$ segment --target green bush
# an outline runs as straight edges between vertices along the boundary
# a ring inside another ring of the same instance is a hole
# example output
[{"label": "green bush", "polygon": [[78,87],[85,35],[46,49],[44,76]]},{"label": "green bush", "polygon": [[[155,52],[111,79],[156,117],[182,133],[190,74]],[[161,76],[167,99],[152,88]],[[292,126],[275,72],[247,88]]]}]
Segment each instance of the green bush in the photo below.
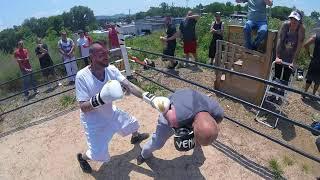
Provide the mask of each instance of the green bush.
[{"label": "green bush", "polygon": [[76,102],[76,98],[72,96],[67,95],[63,95],[60,99],[60,101],[59,101],[61,106],[65,108],[70,106],[74,104]]}]

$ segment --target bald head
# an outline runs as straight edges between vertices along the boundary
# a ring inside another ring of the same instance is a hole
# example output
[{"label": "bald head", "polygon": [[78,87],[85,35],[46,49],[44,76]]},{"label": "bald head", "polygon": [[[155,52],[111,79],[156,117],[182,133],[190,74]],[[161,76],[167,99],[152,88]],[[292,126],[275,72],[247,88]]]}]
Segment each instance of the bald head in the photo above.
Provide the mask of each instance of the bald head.
[{"label": "bald head", "polygon": [[109,52],[107,48],[106,47],[103,42],[95,42],[90,46],[89,50],[90,58],[92,62],[93,67],[94,66],[98,65],[99,66],[104,67],[108,66],[109,62],[108,58]]},{"label": "bald head", "polygon": [[200,145],[205,146],[209,145],[215,141],[217,139],[219,130],[218,127],[218,126],[214,118],[207,112],[200,112],[194,117],[193,127],[195,138],[195,139]]}]

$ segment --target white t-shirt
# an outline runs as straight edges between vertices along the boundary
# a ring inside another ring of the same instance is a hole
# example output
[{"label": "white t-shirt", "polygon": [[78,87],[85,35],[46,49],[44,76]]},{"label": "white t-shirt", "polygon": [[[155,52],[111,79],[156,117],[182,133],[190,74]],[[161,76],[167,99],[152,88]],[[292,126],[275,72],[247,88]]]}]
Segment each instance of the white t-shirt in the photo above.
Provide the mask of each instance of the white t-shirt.
[{"label": "white t-shirt", "polygon": [[[97,79],[92,73],[88,66],[87,66],[79,71],[76,76],[75,86],[76,88],[76,97],[78,102],[83,101],[87,101],[96,94],[100,92],[105,83],[110,80],[117,80],[120,82],[124,80],[125,78],[117,68],[113,65],[109,65],[109,66],[105,68],[105,78],[103,82]],[[114,125],[112,121],[116,107],[112,107],[112,103],[107,103],[89,112],[84,113],[80,109],[80,118],[83,124],[87,128],[95,128],[104,127],[108,124],[110,128]]]},{"label": "white t-shirt", "polygon": [[[86,37],[82,37],[84,38],[79,38],[77,41],[77,46],[81,48],[81,57],[85,57],[89,56],[89,41]],[[88,46],[87,48],[83,47],[83,45],[84,45]]]},{"label": "white t-shirt", "polygon": [[65,54],[66,53],[69,53],[72,48],[72,47],[74,44],[73,40],[69,38],[68,37],[66,41],[63,41],[61,38],[58,42],[58,48],[63,50]]}]

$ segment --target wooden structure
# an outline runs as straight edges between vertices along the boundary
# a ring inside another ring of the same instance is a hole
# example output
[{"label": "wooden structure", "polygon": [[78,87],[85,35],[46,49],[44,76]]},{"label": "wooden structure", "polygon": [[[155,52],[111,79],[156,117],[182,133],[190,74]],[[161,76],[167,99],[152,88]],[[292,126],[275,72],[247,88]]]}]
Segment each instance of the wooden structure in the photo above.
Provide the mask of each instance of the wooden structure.
[{"label": "wooden structure", "polygon": [[[247,49],[243,46],[244,42],[243,33],[243,27],[239,26],[229,26],[227,41],[217,41],[217,52],[216,56],[215,65],[221,67],[231,70],[265,79],[268,79],[274,54],[274,50],[276,46],[277,31],[269,31],[267,38],[264,43],[265,53],[260,53],[260,52]],[[236,75],[229,73],[224,73],[220,71],[216,71],[216,75],[215,88],[222,91],[257,105],[261,105],[260,104],[263,98],[266,86],[265,84],[260,82]],[[253,32],[253,37],[255,34]]]}]

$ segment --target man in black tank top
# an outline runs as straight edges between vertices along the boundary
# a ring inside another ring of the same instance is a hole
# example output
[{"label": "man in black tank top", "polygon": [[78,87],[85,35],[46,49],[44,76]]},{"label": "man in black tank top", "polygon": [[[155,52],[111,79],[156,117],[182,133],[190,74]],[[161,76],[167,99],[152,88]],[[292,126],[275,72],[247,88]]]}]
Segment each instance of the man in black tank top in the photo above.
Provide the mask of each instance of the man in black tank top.
[{"label": "man in black tank top", "polygon": [[216,51],[216,44],[217,40],[222,40],[223,38],[223,30],[224,32],[223,22],[221,21],[221,17],[220,12],[216,12],[215,16],[215,20],[212,24],[210,29],[210,33],[212,33],[212,39],[209,48],[209,58],[211,58],[210,64],[212,65],[215,57]]},{"label": "man in black tank top", "polygon": [[[307,92],[313,81],[314,83],[313,94],[314,96],[319,87],[320,81],[320,35],[319,33],[315,35],[314,35],[311,37],[309,39],[305,44],[304,46],[307,53],[311,59],[309,66],[307,76],[306,74],[306,79],[305,92]],[[315,44],[314,45],[313,55],[311,56],[309,48],[311,44]]]}]

